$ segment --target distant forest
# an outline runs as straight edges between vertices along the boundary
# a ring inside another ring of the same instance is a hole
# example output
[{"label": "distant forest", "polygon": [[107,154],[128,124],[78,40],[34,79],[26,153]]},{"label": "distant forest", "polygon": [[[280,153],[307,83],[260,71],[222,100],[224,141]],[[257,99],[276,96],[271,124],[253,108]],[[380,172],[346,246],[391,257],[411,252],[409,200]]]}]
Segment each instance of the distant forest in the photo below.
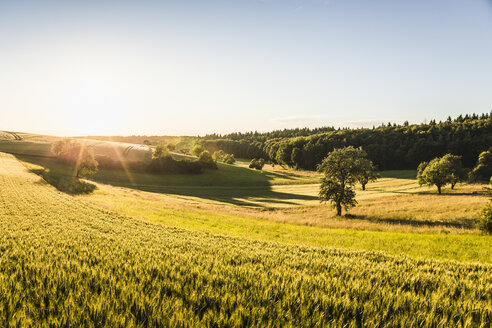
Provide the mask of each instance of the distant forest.
[{"label": "distant forest", "polygon": [[211,153],[220,150],[232,154],[237,158],[262,158],[273,163],[312,171],[333,149],[347,146],[362,147],[380,170],[395,169],[416,169],[419,163],[449,153],[462,156],[463,165],[470,168],[474,166],[480,153],[492,147],[492,113],[461,115],[454,119],[450,117],[444,122],[431,121],[423,124],[410,124],[406,122],[402,124],[388,123],[377,127],[356,129],[344,128],[324,127],[311,129],[307,128],[286,129],[263,133],[256,132],[232,133],[223,135],[213,134],[202,137],[138,136],[116,137],[88,137],[93,139],[155,145],[160,144],[169,144],[177,151],[188,153],[195,144],[200,144]]},{"label": "distant forest", "polygon": [[474,167],[479,154],[492,146],[492,113],[479,115],[461,115],[454,119],[450,117],[445,122],[437,122],[433,120],[425,124],[383,124],[378,127],[354,129],[336,129],[331,127],[312,129],[288,129],[264,133],[253,132],[245,133],[235,133],[224,135],[208,135],[200,139],[204,147],[211,152],[220,149],[227,153],[231,153],[240,158],[263,158],[274,163],[302,169],[315,170],[318,163],[334,149],[348,146],[361,147],[367,152],[370,159],[381,169],[416,169],[419,163],[449,153],[462,156],[462,160],[465,166]]}]

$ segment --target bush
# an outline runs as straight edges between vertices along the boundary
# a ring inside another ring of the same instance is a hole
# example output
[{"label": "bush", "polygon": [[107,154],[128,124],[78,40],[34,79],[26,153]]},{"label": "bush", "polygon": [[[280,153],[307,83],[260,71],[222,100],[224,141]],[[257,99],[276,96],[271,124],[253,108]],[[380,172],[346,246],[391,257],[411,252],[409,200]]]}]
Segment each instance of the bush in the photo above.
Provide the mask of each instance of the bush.
[{"label": "bush", "polygon": [[486,207],[482,209],[481,214],[480,220],[478,225],[479,229],[486,233],[491,234],[492,234],[492,206],[490,202]]},{"label": "bush", "polygon": [[152,156],[152,158],[160,158],[165,157],[169,155],[169,151],[168,148],[161,144],[159,145],[157,145],[154,150]]},{"label": "bush", "polygon": [[489,181],[490,178],[491,180],[492,172],[492,150],[488,150],[490,151],[485,151],[480,154],[477,163],[476,167],[473,169],[472,174],[472,179],[479,181]]},{"label": "bush", "polygon": [[204,150],[203,146],[199,144],[196,144],[191,150],[191,154],[195,156],[199,156]]},{"label": "bush", "polygon": [[179,161],[172,158],[169,154],[168,156],[157,158],[152,159],[148,166],[147,170],[153,173],[159,174],[160,173],[177,173],[194,174],[198,174],[202,172],[202,165],[197,161],[181,160]]},{"label": "bush", "polygon": [[216,162],[214,160],[208,151],[204,150],[199,156],[198,162],[201,164],[203,168],[214,169],[218,169]]},{"label": "bush", "polygon": [[224,157],[227,154],[224,151],[220,150],[216,151],[215,151],[212,156],[215,161],[223,161]]},{"label": "bush", "polygon": [[232,154],[225,154],[224,159],[223,157],[223,162],[226,164],[234,164],[236,162],[235,159],[234,155]]},{"label": "bush", "polygon": [[258,170],[262,170],[263,166],[264,166],[265,162],[263,158],[258,158],[260,159],[252,159],[249,165],[249,168],[257,169]]}]

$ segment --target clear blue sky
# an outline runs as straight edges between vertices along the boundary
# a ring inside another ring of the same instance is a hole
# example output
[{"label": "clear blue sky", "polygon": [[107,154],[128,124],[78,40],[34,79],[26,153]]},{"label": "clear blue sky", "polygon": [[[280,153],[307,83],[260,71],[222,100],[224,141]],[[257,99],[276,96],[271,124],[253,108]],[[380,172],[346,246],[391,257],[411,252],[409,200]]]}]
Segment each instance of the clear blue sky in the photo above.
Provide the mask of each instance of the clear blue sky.
[{"label": "clear blue sky", "polygon": [[190,135],[254,130],[263,131],[287,127],[346,126],[370,126],[383,122],[418,122],[466,113],[490,112],[492,108],[492,2],[488,0],[335,0],[123,1],[0,1],[0,129],[62,135],[113,134],[147,134]]}]

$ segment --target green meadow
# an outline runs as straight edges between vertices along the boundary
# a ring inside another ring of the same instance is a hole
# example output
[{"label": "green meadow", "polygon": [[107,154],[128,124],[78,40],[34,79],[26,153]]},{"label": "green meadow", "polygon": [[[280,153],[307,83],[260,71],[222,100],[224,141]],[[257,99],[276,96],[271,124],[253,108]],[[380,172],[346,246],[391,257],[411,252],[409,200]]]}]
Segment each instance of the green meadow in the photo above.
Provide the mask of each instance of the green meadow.
[{"label": "green meadow", "polygon": [[383,171],[379,180],[368,185],[366,192],[357,187],[357,206],[342,217],[336,217],[332,207],[318,202],[320,174],[267,165],[263,171],[249,169],[240,161],[238,165],[219,164],[219,170],[206,170],[201,174],[153,174],[101,169],[87,181],[98,187],[92,194],[74,196],[58,191],[35,173],[42,169],[61,176],[72,176],[72,169],[43,154],[49,142],[37,137],[19,139],[5,134],[0,143],[0,150],[14,154],[0,153],[0,252],[0,321],[16,326],[162,327],[170,326],[376,326],[384,318],[385,326],[451,326],[488,327],[492,319],[492,236],[482,234],[476,228],[478,212],[489,200],[481,185],[461,185],[440,195],[432,188],[418,186],[414,171]]}]

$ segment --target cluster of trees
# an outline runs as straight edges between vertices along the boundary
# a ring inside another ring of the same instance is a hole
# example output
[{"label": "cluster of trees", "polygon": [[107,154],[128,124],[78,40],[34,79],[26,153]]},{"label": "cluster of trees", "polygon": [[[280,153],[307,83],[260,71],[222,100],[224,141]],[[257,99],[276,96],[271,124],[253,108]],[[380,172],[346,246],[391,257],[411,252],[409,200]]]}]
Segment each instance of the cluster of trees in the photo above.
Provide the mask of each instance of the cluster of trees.
[{"label": "cluster of trees", "polygon": [[428,162],[423,162],[418,166],[417,173],[417,179],[420,185],[424,185],[425,184],[430,186],[435,185],[437,188],[439,194],[441,194],[442,187],[450,183],[452,190],[457,183],[466,181],[468,177],[468,173],[461,161],[461,157],[447,153],[444,157],[437,157]]},{"label": "cluster of trees", "polygon": [[191,154],[198,157],[200,162],[203,162],[205,167],[212,168],[217,168],[216,162],[219,161],[228,164],[234,164],[236,160],[233,154],[229,154],[221,150],[214,151],[212,156],[210,155],[210,151],[206,149],[206,147],[201,143],[197,143],[191,150]]},{"label": "cluster of trees", "polygon": [[[342,208],[347,210],[357,205],[354,187],[357,182],[361,184],[364,191],[367,182],[374,181],[379,177],[371,160],[367,158],[367,153],[361,148],[347,147],[336,149],[329,153],[318,166],[318,170],[324,173],[320,186],[319,197],[321,202],[330,202],[336,209],[337,216],[342,215]],[[449,154],[435,158],[428,162],[423,162],[418,166],[417,179],[420,185],[435,185],[440,195],[444,186],[450,184],[453,190],[457,183],[464,182],[480,172],[491,172],[492,164],[489,159],[490,150],[480,154],[480,160],[476,167],[470,172],[464,167],[460,156]],[[481,216],[478,228],[487,233],[492,233],[492,205],[490,202],[481,212]],[[492,179],[489,174],[488,178],[492,185]],[[486,188],[488,192],[492,192],[492,188]]]},{"label": "cluster of trees", "polygon": [[156,174],[163,173],[172,173],[197,174],[201,173],[203,168],[217,168],[216,164],[209,153],[205,152],[198,160],[175,160],[170,153],[168,145],[157,145],[153,151],[149,149],[149,155],[144,161],[125,161],[117,160],[105,155],[100,155],[94,156],[92,149],[69,139],[64,139],[53,144],[51,150],[57,159],[64,164],[69,165],[73,167],[74,177],[86,176],[97,173],[98,168],[122,170],[129,170],[135,172],[147,172]]},{"label": "cluster of trees", "polygon": [[219,151],[215,151],[212,156],[215,161],[219,161],[224,163],[227,164],[233,164],[236,162],[235,158],[233,154],[228,154],[226,153],[222,150],[217,150]]},{"label": "cluster of trees", "polygon": [[147,170],[152,173],[179,173],[194,174],[198,174],[202,172],[202,164],[200,161],[182,160],[175,160],[171,155],[168,148],[162,144],[156,146],[153,151],[151,159],[147,166]]},{"label": "cluster of trees", "polygon": [[260,159],[252,159],[249,164],[249,168],[260,170],[262,170],[264,165],[265,165],[265,160],[262,158],[258,158]]},{"label": "cluster of trees", "polygon": [[468,181],[472,182],[483,181],[490,181],[492,174],[492,146],[490,149],[481,153],[478,158],[477,165],[470,171],[465,168],[461,160],[461,156],[447,154],[442,157],[437,157],[428,162],[423,162],[418,166],[417,173],[417,178],[420,185],[424,185],[425,184],[430,186],[434,185],[438,188],[438,193],[441,194],[441,190],[443,186],[450,184],[452,190],[457,183]]},{"label": "cluster of trees", "polygon": [[203,147],[211,152],[221,150],[241,158],[262,158],[273,163],[301,169],[315,170],[318,164],[334,149],[352,146],[356,148],[361,147],[366,151],[369,159],[380,169],[412,169],[416,167],[422,162],[451,153],[461,156],[464,167],[473,167],[479,154],[489,148],[492,143],[492,116],[489,114],[475,115],[458,116],[455,120],[449,118],[443,122],[430,121],[426,124],[417,124],[411,125],[407,123],[400,125],[388,123],[371,129],[341,129],[325,128],[314,130],[305,129],[301,132],[294,130],[275,131],[270,133],[239,133],[222,136],[214,135],[208,136],[202,140]]}]

